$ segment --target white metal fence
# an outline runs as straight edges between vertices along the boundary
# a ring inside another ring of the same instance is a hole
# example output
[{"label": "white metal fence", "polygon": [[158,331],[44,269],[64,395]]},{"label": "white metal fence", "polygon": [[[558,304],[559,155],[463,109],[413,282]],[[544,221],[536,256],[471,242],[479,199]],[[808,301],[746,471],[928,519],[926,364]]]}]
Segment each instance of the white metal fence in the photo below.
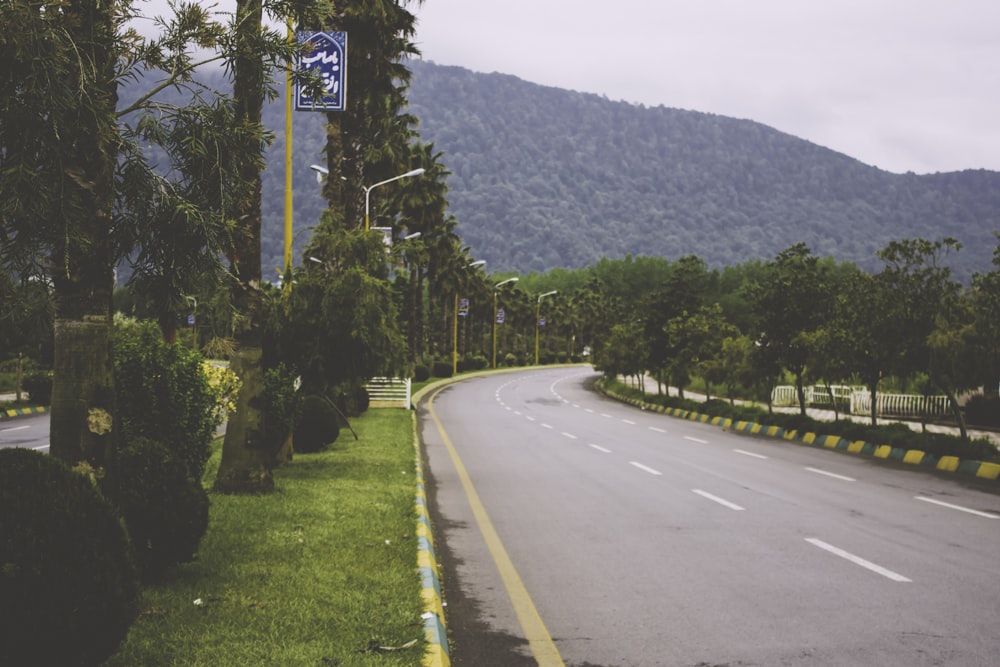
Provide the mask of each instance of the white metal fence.
[{"label": "white metal fence", "polygon": [[[879,393],[877,397],[876,413],[880,416],[909,417],[936,417],[950,414],[951,409],[946,396],[925,396],[919,395]],[[839,405],[846,406],[851,415],[871,415],[871,394],[865,387],[833,386],[830,389]],[[826,385],[811,385],[803,388],[807,405],[821,408],[830,406],[830,393]],[[799,405],[795,386],[776,386],[772,391],[772,404],[777,407],[793,407]]]},{"label": "white metal fence", "polygon": [[411,399],[411,380],[407,378],[376,377],[371,379],[365,387],[369,395],[370,407],[374,408],[383,407],[394,407],[409,408]]}]

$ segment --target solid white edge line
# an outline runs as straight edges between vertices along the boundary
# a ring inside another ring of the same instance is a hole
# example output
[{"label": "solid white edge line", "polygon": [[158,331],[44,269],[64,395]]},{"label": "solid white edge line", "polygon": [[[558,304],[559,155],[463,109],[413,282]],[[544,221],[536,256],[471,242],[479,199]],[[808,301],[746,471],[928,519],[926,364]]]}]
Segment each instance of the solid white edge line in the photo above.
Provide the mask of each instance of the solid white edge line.
[{"label": "solid white edge line", "polygon": [[591,443],[590,442],[589,446],[601,452],[610,454],[612,451],[601,446]]},{"label": "solid white edge line", "polygon": [[733,451],[736,453],[747,456],[759,459],[768,459],[768,456],[748,451],[740,449],[734,449]]},{"label": "solid white edge line", "polygon": [[846,476],[826,471],[820,469],[806,466],[805,469],[808,471],[844,481],[852,482],[856,481],[856,479]]},{"label": "solid white edge line", "polygon": [[628,462],[633,466],[650,474],[658,476],[662,475],[661,472],[635,461]]},{"label": "solid white edge line", "polygon": [[830,553],[838,556],[864,568],[897,582],[906,583],[913,581],[904,576],[866,560],[816,538],[805,538],[805,541]]},{"label": "solid white edge line", "polygon": [[744,511],[745,508],[736,504],[709,493],[698,489],[692,489],[693,493],[736,511]]},{"label": "solid white edge line", "polygon": [[915,496],[915,499],[948,508],[964,512],[989,519],[1000,519],[1000,515],[998,515],[953,504],[941,501],[931,498],[923,496]]}]

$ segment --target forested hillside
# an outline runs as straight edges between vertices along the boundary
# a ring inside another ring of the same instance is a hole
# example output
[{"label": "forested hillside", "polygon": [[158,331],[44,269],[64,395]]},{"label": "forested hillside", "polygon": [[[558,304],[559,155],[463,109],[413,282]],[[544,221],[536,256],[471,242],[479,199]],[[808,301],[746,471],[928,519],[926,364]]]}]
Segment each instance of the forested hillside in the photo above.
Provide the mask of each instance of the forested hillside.
[{"label": "forested hillside", "polygon": [[[459,220],[458,232],[477,258],[488,259],[490,270],[545,271],[555,267],[582,268],[604,257],[619,258],[629,254],[674,258],[694,253],[713,266],[733,265],[754,258],[771,258],[794,242],[805,241],[815,254],[876,268],[874,252],[892,239],[956,237],[965,247],[950,259],[963,282],[974,272],[989,270],[995,230],[1000,230],[1000,173],[981,170],[927,175],[893,174],[756,122],[664,107],[652,108],[612,101],[602,97],[532,84],[508,75],[478,73],[414,60],[410,100],[422,140],[434,143],[450,171],[450,212]],[[302,113],[295,118],[296,246],[306,238],[305,228],[315,223],[322,203],[309,164],[322,161],[322,114]],[[265,175],[265,273],[281,265],[283,164],[282,107],[279,101],[268,108],[265,120],[278,134]]]}]

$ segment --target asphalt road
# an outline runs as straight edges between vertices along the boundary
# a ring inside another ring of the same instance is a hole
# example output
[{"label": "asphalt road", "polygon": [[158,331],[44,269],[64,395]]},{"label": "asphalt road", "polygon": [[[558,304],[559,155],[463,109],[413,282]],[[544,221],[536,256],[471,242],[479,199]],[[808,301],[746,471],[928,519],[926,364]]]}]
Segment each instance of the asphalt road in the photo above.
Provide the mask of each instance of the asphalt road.
[{"label": "asphalt road", "polygon": [[438,557],[442,564],[453,665],[694,666],[858,665],[862,666],[1000,665],[1000,503],[997,489],[960,478],[835,451],[742,434],[639,410],[602,397],[588,389],[595,375],[586,368],[562,368],[489,376],[452,385],[421,404],[419,414]]},{"label": "asphalt road", "polygon": [[47,453],[49,449],[49,420],[50,414],[46,413],[20,416],[15,418],[0,420],[0,448],[13,447],[19,447],[35,449]]}]

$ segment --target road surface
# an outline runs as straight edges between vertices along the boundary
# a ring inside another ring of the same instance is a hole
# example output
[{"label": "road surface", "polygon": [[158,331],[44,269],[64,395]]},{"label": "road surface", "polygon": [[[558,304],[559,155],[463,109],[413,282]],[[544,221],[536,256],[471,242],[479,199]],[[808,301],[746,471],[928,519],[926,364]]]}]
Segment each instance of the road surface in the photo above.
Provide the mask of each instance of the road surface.
[{"label": "road surface", "polygon": [[419,414],[438,557],[443,564],[447,618],[454,665],[692,666],[859,665],[1000,665],[1000,498],[994,486],[836,451],[741,434],[633,408],[597,395],[588,387],[597,376],[587,368],[560,368],[488,376],[451,385],[422,403]]}]

